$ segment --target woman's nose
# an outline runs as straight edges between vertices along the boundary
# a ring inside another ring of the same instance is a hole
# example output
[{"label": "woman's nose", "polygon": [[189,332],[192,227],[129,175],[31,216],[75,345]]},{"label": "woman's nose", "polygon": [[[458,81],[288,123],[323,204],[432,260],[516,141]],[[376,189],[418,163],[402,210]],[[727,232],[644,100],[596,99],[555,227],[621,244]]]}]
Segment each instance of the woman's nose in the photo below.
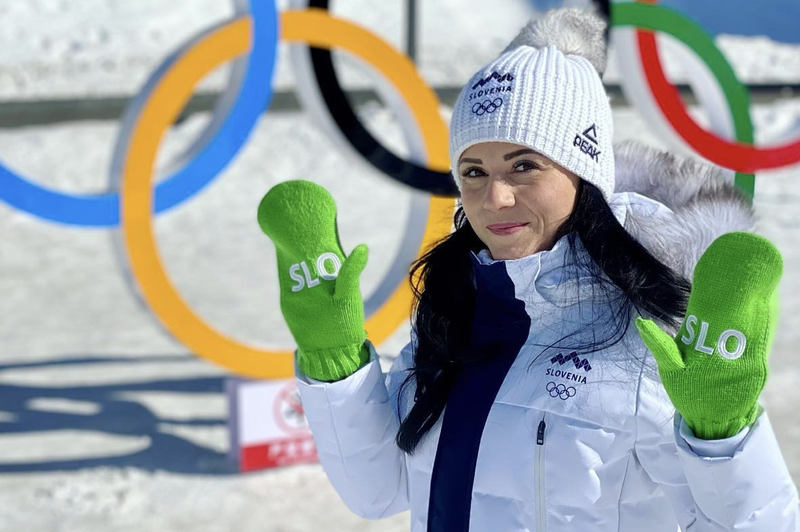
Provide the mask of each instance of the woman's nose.
[{"label": "woman's nose", "polygon": [[506,180],[493,177],[492,176],[487,184],[484,206],[487,210],[498,211],[504,208],[512,207],[515,203],[514,193],[512,187],[508,184]]}]

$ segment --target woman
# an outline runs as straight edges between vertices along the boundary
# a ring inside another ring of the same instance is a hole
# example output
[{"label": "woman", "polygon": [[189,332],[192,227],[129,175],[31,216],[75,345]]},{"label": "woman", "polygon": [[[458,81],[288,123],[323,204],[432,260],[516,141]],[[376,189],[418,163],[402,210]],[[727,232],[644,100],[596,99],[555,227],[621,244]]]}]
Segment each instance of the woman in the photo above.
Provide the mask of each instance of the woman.
[{"label": "woman", "polygon": [[780,256],[767,240],[742,231],[753,225],[747,201],[712,168],[630,144],[613,151],[611,112],[600,78],[605,63],[602,20],[576,10],[558,10],[526,28],[497,59],[476,73],[459,96],[451,122],[451,162],[462,195],[453,233],[420,258],[411,272],[417,295],[412,339],[385,376],[365,335],[358,278],[366,262],[366,248],[360,245],[345,259],[336,233],[334,204],[322,188],[307,182],[282,183],[268,193],[259,207],[259,223],[277,246],[282,311],[297,342],[297,383],[322,464],[345,503],[360,516],[376,518],[411,509],[412,531],[646,531],[799,530],[799,500],[765,413],[758,406],[776,314],[775,290],[782,268]]}]

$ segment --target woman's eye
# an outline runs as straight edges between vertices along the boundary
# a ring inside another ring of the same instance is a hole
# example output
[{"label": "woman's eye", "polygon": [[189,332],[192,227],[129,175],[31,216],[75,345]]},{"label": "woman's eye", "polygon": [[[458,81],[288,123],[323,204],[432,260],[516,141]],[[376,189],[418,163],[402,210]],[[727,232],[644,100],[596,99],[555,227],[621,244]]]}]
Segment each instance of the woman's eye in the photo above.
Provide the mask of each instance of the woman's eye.
[{"label": "woman's eye", "polygon": [[513,168],[517,171],[527,172],[528,171],[539,169],[539,167],[536,163],[526,160],[516,162]]},{"label": "woman's eye", "polygon": [[472,178],[484,176],[485,174],[480,168],[471,167],[463,171],[461,175],[464,177]]}]

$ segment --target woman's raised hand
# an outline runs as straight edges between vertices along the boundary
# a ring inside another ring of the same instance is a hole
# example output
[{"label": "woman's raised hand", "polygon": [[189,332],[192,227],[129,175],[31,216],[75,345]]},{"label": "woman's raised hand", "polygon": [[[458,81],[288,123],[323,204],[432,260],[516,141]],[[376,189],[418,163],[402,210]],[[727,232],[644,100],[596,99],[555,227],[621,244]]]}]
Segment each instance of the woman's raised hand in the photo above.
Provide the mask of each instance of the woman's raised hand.
[{"label": "woman's raised hand", "polygon": [[700,258],[696,267],[686,315],[680,330],[675,338],[660,330],[653,321],[637,318],[636,325],[644,342],[655,358],[663,384],[674,405],[700,439],[720,439],[732,436],[754,421],[757,415],[758,398],[765,384],[768,371],[768,356],[775,330],[778,311],[777,286],[783,271],[783,262],[780,253],[769,240],[751,233],[734,232],[722,235],[714,241]]},{"label": "woman's raised hand", "polygon": [[280,305],[285,320],[298,346],[298,365],[305,374],[317,380],[336,381],[351,375],[369,360],[369,351],[365,344],[364,315],[359,283],[360,274],[366,266],[368,251],[365,245],[359,245],[346,257],[339,241],[334,200],[326,189],[309,181],[295,180],[278,184],[269,191],[259,203],[257,222],[276,247],[280,289]]}]

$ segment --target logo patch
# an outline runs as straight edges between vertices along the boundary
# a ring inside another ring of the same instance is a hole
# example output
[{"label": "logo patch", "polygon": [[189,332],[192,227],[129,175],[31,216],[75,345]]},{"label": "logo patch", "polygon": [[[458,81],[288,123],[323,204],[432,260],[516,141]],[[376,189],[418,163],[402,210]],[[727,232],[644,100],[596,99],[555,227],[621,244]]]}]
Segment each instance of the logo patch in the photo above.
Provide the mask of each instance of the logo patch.
[{"label": "logo patch", "polygon": [[[586,373],[590,372],[592,368],[588,360],[580,358],[574,351],[566,355],[559,353],[551,359],[551,364],[557,364],[560,366],[567,364],[569,367],[565,369],[558,369],[550,367],[545,370],[545,375],[549,377],[555,377],[567,381],[583,384],[587,383]],[[573,364],[575,369],[572,369]]]},{"label": "logo patch", "polygon": [[[289,276],[297,283],[291,287],[292,292],[297,292],[307,288],[312,288],[320,284],[319,278],[314,278],[305,260],[301,262],[291,265],[289,269]],[[337,278],[342,265],[338,256],[333,253],[327,252],[319,256],[316,261],[316,271],[318,276],[325,280],[333,280]]]},{"label": "logo patch", "polygon": [[598,144],[597,140],[596,125],[597,124],[593,124],[583,132],[583,136],[592,142],[596,145]]},{"label": "logo patch", "polygon": [[576,134],[573,142],[573,146],[577,147],[595,161],[599,163],[599,156],[601,152],[597,148],[598,144],[596,124],[593,124],[587,128],[580,134]]},{"label": "logo patch", "polygon": [[[740,331],[733,329],[725,330],[719,337],[716,343],[711,345],[706,345],[709,323],[698,319],[696,315],[689,315],[686,319],[685,323],[686,333],[681,337],[681,341],[688,346],[695,342],[694,349],[699,352],[711,355],[715,353],[715,344],[716,345],[716,352],[721,356],[727,359],[732,360],[739,358],[744,352],[747,342],[746,336]],[[732,351],[728,348],[731,337],[736,340],[736,348]],[[694,330],[699,320],[701,327],[699,334]]]},{"label": "logo patch", "polygon": [[472,112],[477,115],[481,116],[487,113],[492,113],[496,110],[503,104],[503,100],[500,98],[495,98],[493,101],[487,100],[481,102],[475,103],[472,107]]},{"label": "logo patch", "polygon": [[549,382],[546,386],[546,389],[549,393],[551,397],[555,398],[557,397],[565,401],[570,398],[576,395],[576,390],[573,386],[567,387],[562,384],[557,384],[553,382]]},{"label": "logo patch", "polygon": [[551,359],[551,363],[555,363],[558,362],[561,366],[568,362],[572,361],[577,369],[584,369],[586,372],[591,371],[592,368],[587,359],[581,359],[576,352],[572,352],[565,356],[560,353]]},{"label": "logo patch", "polygon": [[500,75],[497,71],[493,71],[490,75],[483,79],[479,80],[471,87],[473,91],[479,87],[483,87],[488,83],[493,80],[497,80],[498,83],[502,83],[506,81],[511,82],[515,78],[509,73]]},{"label": "logo patch", "polygon": [[[513,75],[509,73],[502,74],[496,71],[489,74],[486,78],[480,79],[471,87],[472,91],[469,95],[468,101],[476,100],[494,94],[509,92],[513,91],[512,81],[515,79]],[[495,86],[486,86],[491,83]],[[473,112],[475,112],[475,106],[473,106]]]}]

